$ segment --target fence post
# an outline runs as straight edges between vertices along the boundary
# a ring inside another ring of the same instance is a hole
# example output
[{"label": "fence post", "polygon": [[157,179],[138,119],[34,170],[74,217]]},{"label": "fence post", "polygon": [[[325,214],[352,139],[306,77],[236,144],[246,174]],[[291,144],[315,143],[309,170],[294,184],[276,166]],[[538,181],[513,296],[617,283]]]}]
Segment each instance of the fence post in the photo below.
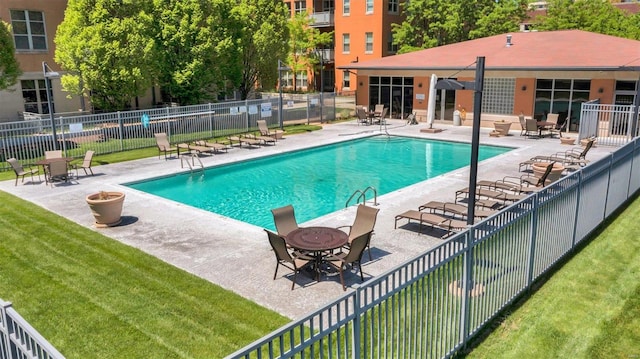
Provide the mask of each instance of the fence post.
[{"label": "fence post", "polygon": [[537,226],[539,206],[539,193],[535,193],[533,199],[533,207],[531,220],[530,241],[530,246],[528,262],[528,267],[527,290],[530,290],[533,280],[533,275],[535,258],[535,254],[537,230]]},{"label": "fence post", "polygon": [[577,236],[577,230],[579,214],[580,203],[582,186],[583,179],[582,178],[582,171],[578,171],[578,175],[577,198],[576,202],[575,211],[573,230],[572,249],[575,248],[576,244]]},{"label": "fence post", "polygon": [[[467,231],[465,238],[465,254],[462,284],[462,289],[463,293],[462,296],[460,326],[463,346],[466,346],[469,338],[470,304],[469,304],[474,284],[473,275],[473,257],[474,227],[470,227]],[[459,281],[457,285],[461,285]]]},{"label": "fence post", "polygon": [[120,111],[117,112],[118,124],[119,134],[120,146],[120,150],[123,151],[124,149],[124,130],[123,126],[124,126]]},{"label": "fence post", "polygon": [[61,115],[59,118],[59,124],[56,126],[60,129],[62,141],[62,150],[65,157],[69,157],[67,155],[66,141],[65,134],[63,117]]},{"label": "fence post", "polygon": [[361,328],[361,310],[360,295],[362,291],[361,286],[358,284],[355,285],[354,300],[354,317],[352,337],[352,358],[357,359],[361,358],[361,334],[360,336]]},{"label": "fence post", "polygon": [[310,104],[309,95],[307,95],[306,98],[306,109],[307,125],[311,124],[310,123],[310,117],[311,113],[310,108]]},{"label": "fence post", "polygon": [[0,353],[2,358],[12,358],[12,350],[10,346],[9,336],[13,333],[9,324],[9,318],[6,310],[12,306],[12,302],[2,302],[2,306],[0,308],[0,317],[1,323],[0,330],[3,334],[2,336],[3,342],[0,346],[3,350]]},{"label": "fence post", "polygon": [[209,122],[211,137],[215,137],[214,132],[213,123],[212,104],[208,102],[209,121]]}]

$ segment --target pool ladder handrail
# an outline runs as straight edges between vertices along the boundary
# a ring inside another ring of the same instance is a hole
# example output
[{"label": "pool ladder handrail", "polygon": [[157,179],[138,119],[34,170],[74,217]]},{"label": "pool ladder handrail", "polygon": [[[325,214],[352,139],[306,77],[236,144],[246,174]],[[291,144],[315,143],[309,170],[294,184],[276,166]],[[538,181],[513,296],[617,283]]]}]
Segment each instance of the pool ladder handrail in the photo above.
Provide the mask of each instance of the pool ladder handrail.
[{"label": "pool ladder handrail", "polygon": [[[187,166],[189,167],[191,173],[192,172],[193,174],[195,163],[194,159],[198,160],[200,170],[204,172],[204,168],[203,164],[197,154],[193,153],[188,156],[191,158],[191,163],[189,162],[189,158],[186,159]],[[185,158],[183,155],[181,158],[180,156],[181,162],[181,168],[184,168]]]},{"label": "pool ladder handrail", "polygon": [[375,188],[371,186],[369,186],[363,190],[359,190],[359,189],[355,191],[354,192],[345,203],[345,208],[349,206],[350,201],[358,194],[361,194],[357,197],[356,201],[356,205],[360,200],[361,198],[363,200],[362,204],[366,205],[366,193],[371,190],[374,194],[374,201],[373,205],[376,206],[378,205],[377,200],[377,192]]}]

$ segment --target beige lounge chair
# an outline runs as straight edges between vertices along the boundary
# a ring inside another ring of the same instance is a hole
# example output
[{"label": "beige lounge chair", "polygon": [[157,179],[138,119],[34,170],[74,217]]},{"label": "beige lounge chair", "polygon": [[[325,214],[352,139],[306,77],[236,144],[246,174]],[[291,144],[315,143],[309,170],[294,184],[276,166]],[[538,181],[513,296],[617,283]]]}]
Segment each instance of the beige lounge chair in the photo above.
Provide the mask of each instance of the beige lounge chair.
[{"label": "beige lounge chair", "polygon": [[178,157],[179,155],[179,151],[178,147],[175,147],[170,144],[166,133],[155,133],[154,136],[155,136],[158,149],[158,155],[160,159],[160,153],[164,153],[165,159],[166,161],[168,153],[170,155],[171,152],[177,152]]},{"label": "beige lounge chair", "polygon": [[39,180],[41,180],[38,168],[29,168],[25,169],[16,158],[11,158],[6,161],[11,165],[11,166],[16,176],[15,183],[14,185],[17,186],[18,179],[21,178],[21,182],[24,183],[24,178],[27,174],[31,176],[31,180],[33,183],[33,175],[38,173]]},{"label": "beige lounge chair", "polygon": [[[349,226],[341,226],[337,229],[349,228],[348,235],[348,243],[345,247],[349,248],[354,239],[364,233],[372,233],[375,225],[379,209],[367,206],[362,204],[358,206],[353,224]],[[370,245],[368,242],[367,247],[370,260],[372,260],[372,257],[370,249]]]},{"label": "beige lounge chair", "polygon": [[[430,201],[418,207],[419,212],[428,209],[431,213],[435,213],[439,212],[444,215],[459,216],[466,220],[468,212],[468,207],[464,205],[457,203],[437,201]],[[497,210],[485,209],[479,209],[475,208],[474,211],[474,217],[481,219],[486,218],[491,216],[498,212]]]},{"label": "beige lounge chair", "polygon": [[275,145],[276,141],[274,137],[258,135],[247,133],[246,135],[245,133],[245,138],[261,141],[261,143],[265,145],[270,144]]},{"label": "beige lounge chair", "polygon": [[206,153],[213,154],[215,151],[215,149],[211,147],[197,145],[195,144],[181,143],[177,145],[178,150],[179,149],[183,149],[190,153],[194,153],[198,155]]},{"label": "beige lounge chair", "polygon": [[[504,191],[496,190],[491,190],[485,189],[478,187],[476,190],[476,197],[484,197],[493,200],[502,201],[504,205],[507,202],[515,202],[527,197],[526,195],[520,194],[509,193]],[[455,195],[456,197],[456,203],[463,200],[468,198],[469,190],[468,187],[456,191]]]},{"label": "beige lounge chair", "polygon": [[245,144],[249,147],[259,147],[261,141],[259,140],[248,138],[241,135],[236,135],[238,136],[228,136],[228,139],[232,147],[234,143],[238,143],[239,147],[242,147],[243,144]]},{"label": "beige lounge chair", "polygon": [[422,233],[422,229],[423,225],[427,225],[437,229],[447,231],[443,238],[465,229],[466,229],[467,225],[466,221],[459,220],[450,218],[432,213],[428,213],[414,210],[409,210],[401,214],[395,216],[395,223],[394,228],[397,228],[398,220],[407,219],[409,224],[413,219],[419,223],[419,233]]},{"label": "beige lounge chair", "polygon": [[205,140],[201,140],[197,141],[194,141],[194,144],[200,146],[208,147],[214,150],[212,151],[214,152],[219,152],[221,151],[228,152],[228,146],[224,144],[216,142],[209,142]]},{"label": "beige lounge chair", "polygon": [[278,235],[285,237],[292,231],[299,228],[296,220],[295,215],[294,209],[292,205],[288,205],[282,207],[273,209],[271,210]]},{"label": "beige lounge chair", "polygon": [[519,163],[519,171],[527,169],[537,162],[558,162],[563,164],[566,168],[575,169],[586,166],[590,161],[585,158],[595,141],[594,139],[590,139],[586,144],[584,148],[579,147],[570,149],[566,151],[556,153],[552,155],[541,155],[535,156],[528,160]]},{"label": "beige lounge chair", "polygon": [[284,131],[277,129],[272,130],[268,128],[266,121],[267,120],[257,120],[257,122],[258,128],[262,136],[266,136],[273,137],[275,140],[282,139],[282,138]]},{"label": "beige lounge chair", "polygon": [[360,273],[361,280],[364,281],[364,279],[361,265],[363,252],[368,247],[370,240],[371,232],[365,232],[354,238],[347,253],[341,252],[329,255],[325,257],[326,263],[338,270],[340,275],[340,279],[344,292],[346,288],[344,280],[344,270],[350,266],[357,269]]},{"label": "beige lounge chair", "polygon": [[85,173],[85,175],[88,175],[87,170],[87,168],[90,172],[92,177],[94,174],[91,167],[92,167],[92,158],[95,152],[96,151],[88,150],[85,154],[82,164],[78,164],[72,165],[72,168],[76,170],[76,177],[78,177],[78,169],[82,168]]},{"label": "beige lounge chair", "polygon": [[274,275],[274,280],[276,279],[279,266],[281,265],[292,270],[294,274],[291,290],[293,290],[296,283],[296,279],[297,275],[303,268],[314,260],[314,258],[296,252],[290,253],[287,248],[285,239],[281,236],[277,234],[265,229],[271,246],[275,254],[277,263]]}]

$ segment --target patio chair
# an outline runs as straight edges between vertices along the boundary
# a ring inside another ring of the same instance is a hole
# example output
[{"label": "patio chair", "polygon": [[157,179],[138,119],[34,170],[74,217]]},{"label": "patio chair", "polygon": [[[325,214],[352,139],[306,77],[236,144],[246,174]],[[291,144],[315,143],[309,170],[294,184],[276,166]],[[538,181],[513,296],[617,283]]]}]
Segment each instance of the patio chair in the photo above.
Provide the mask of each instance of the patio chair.
[{"label": "patio chair", "polygon": [[271,210],[278,235],[285,237],[292,231],[299,228],[296,220],[295,215],[294,209],[292,205],[288,205],[283,207],[282,207]]},{"label": "patio chair", "polygon": [[178,149],[183,149],[187,151],[187,153],[198,155],[204,154],[206,153],[213,154],[215,151],[215,149],[211,147],[196,145],[198,144],[181,143],[176,146]]},{"label": "patio chair", "polygon": [[[483,197],[487,198],[491,200],[495,200],[502,201],[504,205],[507,202],[515,202],[527,197],[525,196],[527,195],[510,193],[498,189],[490,190],[478,187],[476,189],[476,197]],[[456,197],[456,204],[460,201],[468,198],[469,190],[468,187],[456,191],[455,195]]]},{"label": "patio chair", "polygon": [[314,258],[295,252],[291,253],[287,248],[285,240],[282,236],[265,229],[271,246],[276,256],[276,268],[274,274],[274,280],[276,279],[279,266],[281,265],[293,271],[294,275],[291,288],[292,291],[296,283],[297,274],[306,266],[314,260]]},{"label": "patio chair", "polygon": [[553,133],[557,133],[561,139],[562,135],[562,131],[566,125],[568,121],[565,121],[562,126],[558,126],[558,120],[559,114],[551,113],[550,112],[547,116],[546,122],[548,123],[552,123],[552,125],[550,125],[546,128],[549,132],[551,137],[553,137]]},{"label": "patio chair", "polygon": [[52,150],[48,151],[45,151],[45,159],[50,159],[61,158],[63,157],[62,152],[62,150]]},{"label": "patio chair", "polygon": [[87,169],[91,174],[92,177],[94,174],[91,167],[92,167],[92,158],[95,152],[96,151],[88,150],[85,154],[83,161],[81,164],[76,164],[72,165],[72,168],[76,170],[76,177],[78,177],[78,171],[81,167],[85,173],[85,175],[88,175]]},{"label": "patio chair", "polygon": [[158,158],[160,158],[160,154],[164,152],[165,161],[167,158],[167,154],[173,152],[177,152],[178,157],[179,155],[179,151],[178,147],[175,147],[170,144],[166,133],[155,133],[154,135],[155,137],[158,149]]},{"label": "patio chair", "polygon": [[53,183],[57,181],[61,181],[68,182],[70,176],[68,163],[65,161],[54,161],[49,164],[47,172],[45,178],[47,183],[51,184],[53,187]]},{"label": "patio chair", "polygon": [[340,279],[344,292],[346,288],[344,280],[344,271],[350,264],[354,269],[357,265],[357,269],[360,273],[361,281],[364,281],[363,273],[361,268],[362,256],[370,241],[371,232],[365,232],[354,238],[347,253],[341,252],[334,254],[327,255],[325,258],[327,264],[339,271]]},{"label": "patio chair", "polygon": [[427,225],[433,228],[443,230],[446,232],[442,238],[445,238],[459,231],[466,229],[467,225],[466,221],[459,220],[455,219],[432,213],[428,213],[414,210],[409,210],[395,216],[395,220],[394,229],[397,229],[398,220],[407,219],[410,224],[412,219],[419,223],[419,233],[422,233],[423,225]]},{"label": "patio chair", "polygon": [[[358,206],[353,224],[349,226],[343,226],[337,227],[338,229],[349,228],[348,233],[349,238],[346,247],[350,247],[354,239],[364,233],[373,232],[379,210],[380,209],[367,206],[362,204]],[[370,243],[368,243],[367,247],[370,260],[372,260],[372,256],[370,250]]]},{"label": "patio chair", "polygon": [[525,169],[537,162],[558,162],[563,164],[567,168],[572,169],[576,169],[580,167],[583,167],[590,162],[586,159],[586,155],[592,147],[595,141],[594,139],[590,139],[586,144],[584,148],[579,147],[570,149],[563,152],[559,152],[551,155],[541,155],[535,156],[528,160],[519,163],[519,170],[522,171],[523,166]]},{"label": "patio chair", "polygon": [[249,148],[254,147],[259,147],[261,141],[256,139],[248,138],[242,135],[235,135],[227,137],[232,148],[234,143],[237,143],[240,148],[244,144],[246,144]]},{"label": "patio chair", "polygon": [[536,138],[540,138],[541,132],[539,128],[535,119],[526,119],[525,122],[525,132],[524,134],[525,138],[535,137]]},{"label": "patio chair", "polygon": [[257,125],[260,132],[262,136],[267,136],[272,137],[276,140],[281,139],[284,132],[284,131],[277,129],[273,130],[269,129],[267,125],[266,120],[257,120]]},{"label": "patio chair", "polygon": [[521,131],[520,135],[523,136],[525,135],[526,131],[526,123],[525,119],[524,114],[520,114],[519,117],[519,122],[521,126]]},{"label": "patio chair", "polygon": [[247,133],[244,138],[256,140],[262,142],[260,143],[266,145],[268,144],[275,145],[276,141],[274,137],[268,136],[257,135],[251,133]]},{"label": "patio chair", "polygon": [[369,124],[369,120],[365,109],[361,106],[357,106],[356,109],[356,113],[358,124]]},{"label": "patio chair", "polygon": [[383,111],[385,107],[384,108],[384,104],[376,104],[374,107],[374,112],[379,114]]},{"label": "patio chair", "polygon": [[24,178],[27,174],[31,176],[31,180],[33,183],[33,175],[37,173],[40,181],[40,176],[38,168],[30,168],[25,169],[16,158],[11,158],[7,160],[7,161],[11,166],[16,176],[15,184],[13,185],[17,186],[18,179],[21,178],[21,182],[24,183]]},{"label": "patio chair", "polygon": [[[388,112],[388,108],[384,107],[378,116],[377,114],[375,118],[376,120],[376,122],[380,124],[384,124],[386,122],[384,122]],[[377,110],[376,113],[378,113]]]}]

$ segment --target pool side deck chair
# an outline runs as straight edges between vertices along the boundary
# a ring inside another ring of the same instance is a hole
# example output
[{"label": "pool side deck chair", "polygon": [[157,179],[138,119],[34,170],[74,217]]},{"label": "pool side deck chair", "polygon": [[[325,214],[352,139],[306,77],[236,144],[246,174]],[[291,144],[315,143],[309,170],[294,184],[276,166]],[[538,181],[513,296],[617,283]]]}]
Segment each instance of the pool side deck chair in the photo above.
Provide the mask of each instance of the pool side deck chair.
[{"label": "pool side deck chair", "polygon": [[176,152],[179,157],[179,151],[178,147],[171,145],[169,141],[166,133],[155,133],[154,135],[156,140],[158,151],[158,158],[160,158],[160,154],[163,153],[166,161],[168,153],[170,157],[171,152]]},{"label": "pool side deck chair", "polygon": [[419,233],[422,233],[423,225],[431,226],[433,228],[440,229],[446,231],[445,235],[441,238],[445,238],[451,235],[467,228],[467,223],[465,221],[449,218],[436,214],[412,210],[407,211],[395,216],[395,222],[394,229],[397,229],[398,220],[407,219],[409,224],[413,220],[419,222]]},{"label": "pool side deck chair", "polygon": [[262,136],[266,136],[273,137],[275,140],[282,139],[284,131],[277,129],[273,130],[269,129],[266,120],[258,120],[257,123],[258,128]]},{"label": "pool side deck chair", "polygon": [[[454,216],[458,216],[466,220],[468,212],[468,207],[464,205],[458,203],[437,201],[430,201],[418,207],[418,211],[428,210],[432,213],[446,215],[456,217]],[[483,219],[491,216],[499,212],[497,210],[487,209],[474,209],[474,214],[475,218],[479,219]]]},{"label": "pool side deck chair", "polygon": [[213,152],[220,152],[225,151],[223,152],[228,152],[228,146],[224,144],[216,142],[209,142],[205,140],[199,140],[194,142],[195,145],[207,147],[213,149]]}]

